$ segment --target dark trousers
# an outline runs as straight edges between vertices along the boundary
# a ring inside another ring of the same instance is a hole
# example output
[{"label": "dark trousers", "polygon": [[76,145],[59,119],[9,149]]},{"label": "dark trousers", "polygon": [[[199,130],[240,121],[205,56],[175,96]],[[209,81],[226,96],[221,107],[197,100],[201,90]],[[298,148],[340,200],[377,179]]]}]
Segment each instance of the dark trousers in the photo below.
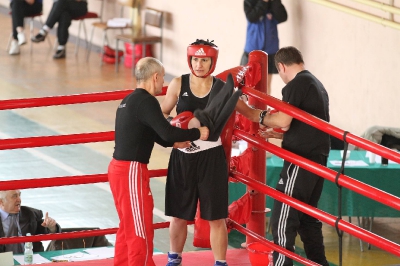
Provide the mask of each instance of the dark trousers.
[{"label": "dark trousers", "polygon": [[[276,54],[269,54],[268,57],[268,74],[278,74],[278,71],[275,65],[275,59],[274,61],[275,55]],[[240,65],[243,66],[247,65],[247,64],[249,60],[249,53],[245,52],[244,52],[241,58]]]},{"label": "dark trousers", "polygon": [[[298,233],[303,243],[307,258],[322,265],[329,265],[326,259],[323,241],[322,230],[322,223],[317,219],[301,212],[294,208],[275,200],[271,218],[272,231],[275,244],[279,245],[293,252],[295,248],[295,239]],[[324,179],[289,162],[285,161],[276,189],[281,192],[310,205],[316,208],[322,192]],[[281,254],[274,252],[274,266],[286,266],[293,265],[292,260]],[[327,161],[327,156],[320,155],[309,159],[322,165],[326,165]]]},{"label": "dark trousers", "polygon": [[62,0],[58,0],[53,3],[53,5],[45,24],[50,28],[53,28],[58,21],[58,26],[57,33],[58,43],[61,45],[65,45],[68,40],[69,34],[68,29],[71,24],[72,19],[82,16],[86,14],[88,10],[86,1]]},{"label": "dark trousers", "polygon": [[28,4],[25,0],[12,0],[10,4],[12,21],[12,27],[13,37],[16,41],[17,39],[17,32],[16,28],[19,27],[24,27],[24,18],[28,16],[34,15],[39,13],[42,12],[42,3],[37,1],[35,1],[32,5]]}]

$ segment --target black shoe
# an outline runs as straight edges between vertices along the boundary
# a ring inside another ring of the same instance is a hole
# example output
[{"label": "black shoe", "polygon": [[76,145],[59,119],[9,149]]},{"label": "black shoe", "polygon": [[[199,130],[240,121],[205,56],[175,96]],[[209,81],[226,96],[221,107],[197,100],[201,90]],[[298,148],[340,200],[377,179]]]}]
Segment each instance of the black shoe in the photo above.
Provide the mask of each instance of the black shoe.
[{"label": "black shoe", "polygon": [[60,49],[62,50],[57,50],[55,54],[53,56],[54,59],[58,59],[65,58],[66,56],[66,49]]},{"label": "black shoe", "polygon": [[37,34],[37,35],[31,38],[31,41],[37,43],[44,41],[46,37],[47,36],[40,33]]}]

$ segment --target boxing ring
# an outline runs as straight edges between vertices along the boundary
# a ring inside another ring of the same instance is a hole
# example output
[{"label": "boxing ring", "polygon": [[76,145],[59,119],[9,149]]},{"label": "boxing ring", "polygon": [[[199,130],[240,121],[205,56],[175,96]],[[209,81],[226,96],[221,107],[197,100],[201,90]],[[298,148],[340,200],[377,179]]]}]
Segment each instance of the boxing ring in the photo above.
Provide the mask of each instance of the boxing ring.
[{"label": "boxing ring", "polygon": [[[346,221],[342,219],[339,205],[339,216],[334,216],[296,200],[266,185],[266,159],[265,150],[272,153],[337,184],[340,196],[341,187],[346,188],[390,207],[396,210],[400,210],[400,198],[358,181],[344,174],[344,159],[340,171],[336,172],[276,146],[263,139],[256,134],[260,126],[256,123],[246,123],[250,126],[245,128],[242,123],[236,123],[233,115],[221,136],[227,157],[231,161],[230,180],[234,182],[241,182],[246,185],[251,193],[251,211],[245,222],[247,227],[242,227],[243,221],[238,222],[234,214],[227,219],[228,228],[239,232],[245,235],[247,244],[257,241],[268,247],[281,253],[304,265],[318,265],[273,243],[265,238],[265,194],[288,205],[316,218],[337,229],[339,240],[339,260],[341,265],[341,236],[345,232],[373,245],[400,258],[400,245]],[[260,51],[250,52],[248,65],[230,69],[217,76],[225,80],[230,72],[235,78],[236,86],[242,88],[243,92],[249,97],[249,104],[260,109],[266,109],[266,105],[272,107],[344,141],[346,151],[348,144],[352,144],[396,162],[400,164],[400,157],[398,153],[345,131],[264,93],[266,89],[266,76],[260,73],[267,73],[267,55]],[[110,141],[114,141],[114,131],[103,132],[7,139],[0,139],[0,150],[7,150]],[[131,90],[26,99],[4,100],[0,101],[0,111],[13,109],[87,103],[120,100],[133,91]],[[0,181],[0,190],[27,189],[108,182],[107,173],[89,175],[63,176],[49,178]],[[0,244],[30,242],[115,234],[119,228],[102,229],[42,235],[1,238]],[[247,141],[248,147],[247,158],[240,158],[250,163],[246,171],[239,172],[241,160],[231,160],[232,137]],[[228,250],[227,259],[229,265],[250,265],[246,249]],[[60,265],[113,265],[113,259],[99,261],[72,262],[58,264]],[[190,265],[202,265],[201,258],[212,256],[211,252],[204,252],[199,258],[197,252],[185,255],[185,262],[191,256],[198,262]],[[149,170],[151,177],[157,177],[166,176],[167,169]],[[166,254],[153,256],[157,266],[166,264]],[[167,228],[170,222],[163,222],[153,224],[154,229]],[[160,95],[164,95],[166,91],[165,87]]]}]

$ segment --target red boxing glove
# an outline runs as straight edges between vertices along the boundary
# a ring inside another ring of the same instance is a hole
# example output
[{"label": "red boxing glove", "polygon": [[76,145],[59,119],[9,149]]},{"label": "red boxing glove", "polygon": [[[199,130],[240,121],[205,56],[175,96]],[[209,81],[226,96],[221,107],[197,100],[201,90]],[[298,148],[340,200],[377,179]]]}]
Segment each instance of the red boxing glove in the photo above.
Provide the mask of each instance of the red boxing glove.
[{"label": "red boxing glove", "polygon": [[173,126],[184,129],[188,129],[188,125],[190,121],[194,116],[192,112],[188,111],[185,111],[181,113],[173,118],[170,123]]},{"label": "red boxing glove", "polygon": [[[287,127],[283,128],[273,128],[273,132],[274,131],[278,133],[285,133],[289,128],[290,127]],[[279,111],[275,109],[272,109],[269,113],[271,114],[276,113]]]}]

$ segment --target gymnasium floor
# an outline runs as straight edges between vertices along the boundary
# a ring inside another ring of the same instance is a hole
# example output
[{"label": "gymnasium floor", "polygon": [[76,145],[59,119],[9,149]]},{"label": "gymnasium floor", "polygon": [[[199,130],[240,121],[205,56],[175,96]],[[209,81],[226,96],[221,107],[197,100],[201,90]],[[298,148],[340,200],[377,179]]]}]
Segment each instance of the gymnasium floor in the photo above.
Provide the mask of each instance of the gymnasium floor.
[{"label": "gymnasium floor", "polygon": [[[131,75],[131,70],[121,67],[119,73],[115,73],[113,64],[100,66],[100,58],[97,53],[92,53],[89,62],[86,62],[85,51],[82,46],[77,57],[73,54],[75,47],[73,43],[68,43],[66,60],[52,60],[53,52],[46,42],[34,45],[32,54],[29,53],[29,43],[22,48],[20,56],[9,56],[5,50],[10,32],[11,21],[5,8],[0,7],[0,99],[10,99],[64,95],[131,89],[135,87],[135,82]],[[112,141],[94,144],[61,146],[30,149],[23,149],[0,151],[0,180],[7,180],[88,174],[106,173],[113,149]],[[10,138],[107,131],[113,130],[115,111],[119,101],[40,108],[19,109],[10,111],[0,111],[0,138]],[[21,193],[23,204],[42,209],[64,227],[95,227],[106,228],[118,226],[118,219],[107,182],[106,183],[25,190]],[[345,234],[343,241],[344,248],[342,265],[361,265],[365,266],[386,265],[400,265],[400,259],[374,247],[368,250],[366,244],[362,253],[358,239]],[[375,218],[373,231],[395,242],[400,243],[400,230],[399,220],[394,218]],[[164,178],[152,179],[151,184],[155,203],[154,222],[169,220],[163,215],[164,205]],[[327,256],[332,265],[338,265],[338,242],[335,230],[324,224],[324,232]],[[151,169],[167,168],[169,150],[156,146],[149,167]],[[155,232],[155,248],[166,254],[169,244],[168,229],[162,229]],[[231,233],[230,238],[230,247],[239,247],[243,240],[239,233]],[[191,245],[193,235],[189,232],[189,237],[185,247],[185,251],[197,250]],[[115,235],[107,236],[112,243],[115,239]],[[300,242],[297,249],[301,251]],[[54,44],[54,36],[50,37]]]}]

